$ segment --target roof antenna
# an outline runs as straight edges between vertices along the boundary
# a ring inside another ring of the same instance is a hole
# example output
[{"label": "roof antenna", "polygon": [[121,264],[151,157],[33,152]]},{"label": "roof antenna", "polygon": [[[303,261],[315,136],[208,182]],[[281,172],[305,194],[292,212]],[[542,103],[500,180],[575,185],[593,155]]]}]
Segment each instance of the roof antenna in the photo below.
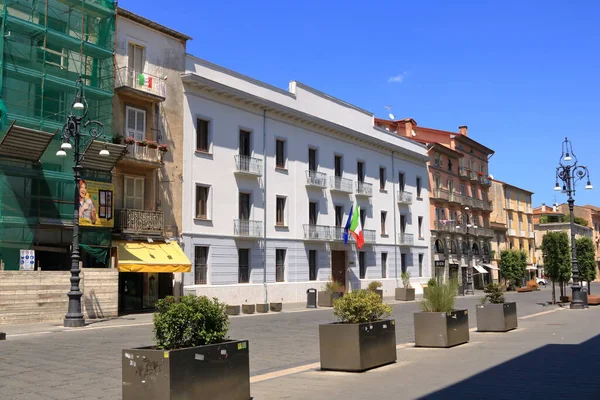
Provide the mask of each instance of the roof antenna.
[{"label": "roof antenna", "polygon": [[395,120],[395,116],[394,115],[391,111],[392,111],[392,107],[391,105],[387,105],[383,107],[385,108],[389,111],[391,112],[388,115],[389,119],[393,121]]}]

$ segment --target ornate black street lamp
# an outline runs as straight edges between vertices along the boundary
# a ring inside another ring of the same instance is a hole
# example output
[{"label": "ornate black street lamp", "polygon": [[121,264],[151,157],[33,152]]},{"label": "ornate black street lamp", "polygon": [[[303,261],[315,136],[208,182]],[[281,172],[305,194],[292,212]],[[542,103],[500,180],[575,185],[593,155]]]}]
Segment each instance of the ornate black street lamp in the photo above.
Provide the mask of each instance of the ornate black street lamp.
[{"label": "ornate black street lamp", "polygon": [[[577,182],[585,178],[587,179],[585,189],[591,190],[593,187],[590,180],[588,168],[579,164],[576,156],[573,151],[571,143],[566,137],[562,145],[562,152],[556,172],[556,182],[554,190],[568,194],[568,203],[570,214],[571,248],[573,283],[571,287],[572,291],[572,300],[570,306],[571,309],[584,309],[584,299],[579,280],[579,271],[576,253],[576,243],[574,221],[574,203],[575,187]],[[563,183],[562,188],[559,184],[559,179]]]},{"label": "ornate black street lamp", "polygon": [[[71,112],[62,130],[62,144],[55,156],[62,157],[67,157],[66,150],[73,149],[74,163],[73,169],[75,186],[74,197],[73,231],[70,276],[71,287],[67,295],[69,299],[67,313],[64,320],[64,327],[80,327],[86,325],[82,314],[81,299],[83,294],[80,289],[80,271],[79,264],[80,260],[79,241],[80,182],[81,178],[83,155],[80,147],[86,146],[92,141],[104,136],[103,129],[103,124],[98,121],[83,121],[87,117],[88,107],[84,94],[84,86],[81,76],[77,81],[77,93],[71,107],[81,115],[78,116]],[[100,156],[110,156],[109,152],[105,147],[99,152]]]},{"label": "ornate black street lamp", "polygon": [[[474,295],[473,277],[472,254],[472,247],[470,241],[470,228],[477,228],[477,226],[472,223],[473,219],[471,212],[467,205],[464,209],[464,213],[460,215],[460,220],[466,225],[465,234],[467,246],[467,285],[465,291],[465,295]],[[460,226],[456,226],[457,229],[460,229]]]}]

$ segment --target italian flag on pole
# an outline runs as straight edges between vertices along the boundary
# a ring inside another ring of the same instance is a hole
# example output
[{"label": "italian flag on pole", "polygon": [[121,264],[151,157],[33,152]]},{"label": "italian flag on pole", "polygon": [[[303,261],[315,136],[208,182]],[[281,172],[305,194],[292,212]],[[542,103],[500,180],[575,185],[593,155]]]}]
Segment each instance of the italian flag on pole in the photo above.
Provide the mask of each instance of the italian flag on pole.
[{"label": "italian flag on pole", "polygon": [[362,247],[364,243],[364,236],[360,219],[360,206],[357,205],[356,207],[352,206],[348,218],[345,228],[344,237],[344,243],[347,244],[348,238],[349,233],[355,237],[357,244],[358,250]]},{"label": "italian flag on pole", "polygon": [[151,89],[152,87],[152,77],[149,76],[142,73],[141,72],[138,76],[138,84],[141,86],[145,86]]}]

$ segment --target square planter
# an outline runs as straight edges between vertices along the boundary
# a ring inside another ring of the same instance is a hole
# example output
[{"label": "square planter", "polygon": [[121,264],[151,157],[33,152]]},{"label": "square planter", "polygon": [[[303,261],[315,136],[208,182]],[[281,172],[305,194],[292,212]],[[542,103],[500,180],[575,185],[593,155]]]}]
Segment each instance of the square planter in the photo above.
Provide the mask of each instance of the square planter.
[{"label": "square planter", "polygon": [[383,301],[383,290],[377,289],[373,291],[375,292],[375,293],[379,295],[382,301]]},{"label": "square planter", "polygon": [[242,312],[245,314],[251,314],[255,313],[255,305],[253,304],[243,304],[242,307]]},{"label": "square planter", "polygon": [[476,306],[476,310],[477,330],[481,332],[505,332],[517,328],[518,325],[517,316],[516,302],[508,302],[510,303],[496,304],[485,304]]},{"label": "square planter", "polygon": [[227,314],[230,315],[239,315],[241,310],[241,306],[239,305],[228,305],[226,311]]},{"label": "square planter", "polygon": [[331,293],[324,291],[319,291],[318,294],[318,306],[321,307],[333,307],[333,301],[339,298],[344,296],[342,292],[337,292]]},{"label": "square planter", "polygon": [[414,314],[415,346],[420,347],[438,347],[445,348],[450,347],[469,342],[469,335],[468,310],[455,310],[449,313],[441,312],[420,312]]},{"label": "square planter", "polygon": [[233,340],[222,343],[183,349],[164,351],[150,347],[144,348],[126,349],[122,351],[122,400],[166,400],[185,399],[238,400],[250,400],[249,362],[248,341]]},{"label": "square planter", "polygon": [[359,372],[395,362],[397,358],[396,351],[395,320],[382,320],[374,322],[359,324],[347,324],[335,323],[319,325],[320,362],[322,370],[330,370],[354,372]]},{"label": "square planter", "polygon": [[280,302],[271,302],[270,305],[270,311],[277,312],[281,312],[282,310],[282,303]]},{"label": "square planter", "polygon": [[269,304],[267,303],[263,303],[259,304],[256,304],[256,311],[259,313],[268,313],[269,311]]},{"label": "square planter", "polygon": [[411,301],[415,300],[415,289],[413,288],[396,288],[395,291],[395,300],[402,301]]}]

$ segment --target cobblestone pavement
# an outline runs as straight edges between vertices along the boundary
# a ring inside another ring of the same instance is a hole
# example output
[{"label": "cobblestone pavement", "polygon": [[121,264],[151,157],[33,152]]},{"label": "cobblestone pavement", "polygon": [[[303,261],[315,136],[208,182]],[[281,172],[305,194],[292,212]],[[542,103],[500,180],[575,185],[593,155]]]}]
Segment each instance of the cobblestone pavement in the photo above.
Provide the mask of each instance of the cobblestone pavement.
[{"label": "cobblestone pavement", "polygon": [[[88,328],[65,331],[56,327],[40,332],[24,327],[0,327],[7,332],[7,341],[0,341],[0,399],[121,399],[121,349],[144,346],[152,343],[151,315],[120,318],[117,322],[93,324]],[[255,376],[287,368],[318,362],[318,325],[334,320],[331,308],[298,312],[284,312],[275,314],[235,317],[231,319],[230,337],[250,340],[251,375]],[[529,315],[558,307],[544,305],[551,297],[549,288],[538,292],[518,294],[507,293],[507,301],[517,301],[519,316]],[[411,302],[392,304],[397,332],[397,343],[414,342],[412,314],[418,310],[418,304]],[[480,296],[457,299],[457,308],[467,308],[474,316],[475,307],[480,301]],[[470,318],[470,325],[475,327],[475,318]],[[16,331],[24,334],[11,334]]]}]

